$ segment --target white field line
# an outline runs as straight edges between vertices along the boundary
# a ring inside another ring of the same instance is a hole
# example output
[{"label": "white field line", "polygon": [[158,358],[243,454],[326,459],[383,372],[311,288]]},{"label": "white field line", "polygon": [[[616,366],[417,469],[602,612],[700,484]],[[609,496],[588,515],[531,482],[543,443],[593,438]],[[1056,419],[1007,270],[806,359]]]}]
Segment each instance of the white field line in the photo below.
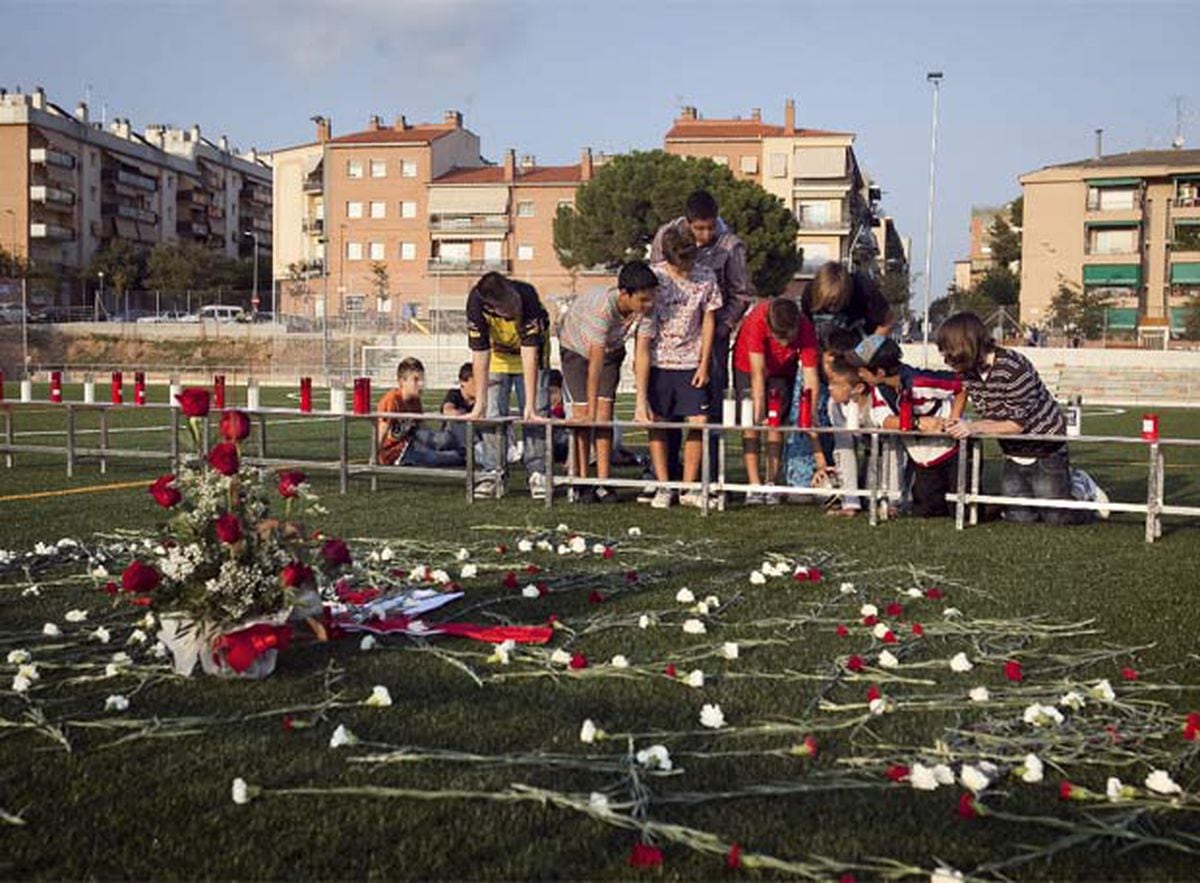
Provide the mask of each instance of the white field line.
[{"label": "white field line", "polygon": [[[110,436],[125,434],[162,432],[168,432],[171,428],[169,424],[135,427],[110,427],[108,431]],[[327,423],[336,421],[338,417],[315,417],[309,418],[283,419],[272,421],[270,425],[291,424]],[[30,430],[14,432],[15,438],[66,436],[66,430]],[[100,434],[100,428],[77,428],[75,432],[76,436]]]}]

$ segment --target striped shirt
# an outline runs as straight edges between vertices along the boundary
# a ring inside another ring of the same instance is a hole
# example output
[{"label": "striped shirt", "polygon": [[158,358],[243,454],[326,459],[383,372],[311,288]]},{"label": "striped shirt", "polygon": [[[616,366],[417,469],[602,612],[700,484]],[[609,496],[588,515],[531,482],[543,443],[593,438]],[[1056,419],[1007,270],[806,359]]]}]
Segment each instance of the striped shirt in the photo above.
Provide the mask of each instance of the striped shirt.
[{"label": "striped shirt", "polygon": [[[984,419],[1013,421],[1021,426],[1023,434],[1043,435],[1064,435],[1066,430],[1065,419],[1057,403],[1028,359],[1020,353],[1005,348],[996,348],[992,365],[982,374],[964,374],[965,388],[975,411]],[[1064,445],[1058,442],[1032,442],[1003,438],[998,441],[1003,452],[1010,457],[1037,457],[1056,452]]]},{"label": "striped shirt", "polygon": [[[910,391],[912,398],[914,425],[919,417],[949,418],[953,409],[955,395],[962,389],[962,383],[954,373],[942,371],[920,371],[903,364],[900,367],[901,386]],[[946,437],[905,435],[903,442],[912,461],[919,467],[937,466],[953,457],[957,450],[957,442]],[[886,418],[899,415],[899,392],[888,385],[881,384],[871,387],[870,404],[870,420],[875,425],[883,428]]]},{"label": "striped shirt", "polygon": [[589,291],[576,297],[560,320],[558,334],[562,347],[587,358],[591,346],[602,346],[607,353],[625,350],[625,340],[637,323],[639,316],[635,312],[627,317],[622,317],[617,307],[618,289]]}]

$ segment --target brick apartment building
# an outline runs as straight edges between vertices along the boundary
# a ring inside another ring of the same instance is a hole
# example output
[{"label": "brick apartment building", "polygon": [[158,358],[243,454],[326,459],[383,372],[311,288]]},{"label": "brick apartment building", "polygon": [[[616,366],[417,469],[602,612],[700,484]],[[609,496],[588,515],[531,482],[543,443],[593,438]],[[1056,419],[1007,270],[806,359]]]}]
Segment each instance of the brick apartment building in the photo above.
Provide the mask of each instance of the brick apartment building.
[{"label": "brick apartment building", "polygon": [[[992,253],[991,230],[997,218],[1003,218],[1019,236],[1023,228],[1011,224],[1012,202],[1003,206],[972,206],[969,226],[970,248],[968,257],[955,261],[954,287],[964,291],[972,289],[997,262]],[[1019,266],[1015,262],[1011,268],[1015,273],[1019,273]]]},{"label": "brick apartment building", "polygon": [[39,306],[83,305],[96,285],[88,270],[95,253],[113,239],[124,239],[147,249],[159,243],[194,242],[226,257],[251,257],[255,238],[265,253],[272,245],[271,206],[272,174],[265,157],[253,150],[239,156],[223,136],[215,143],[203,137],[198,126],[184,129],[158,125],[136,132],[128,119],[113,119],[106,125],[90,120],[88,106],[81,102],[72,114],[50,101],[40,87],[29,94],[0,91],[0,245],[62,280],[59,290],[40,277],[32,301]]}]

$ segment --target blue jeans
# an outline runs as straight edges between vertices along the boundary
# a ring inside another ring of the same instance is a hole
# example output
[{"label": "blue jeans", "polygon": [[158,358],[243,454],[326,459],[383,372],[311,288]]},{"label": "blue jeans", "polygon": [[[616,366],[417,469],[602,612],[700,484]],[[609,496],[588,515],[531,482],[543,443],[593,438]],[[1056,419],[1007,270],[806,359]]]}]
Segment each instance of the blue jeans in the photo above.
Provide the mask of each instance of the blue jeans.
[{"label": "blue jeans", "polygon": [[[510,395],[515,394],[517,414],[523,414],[526,400],[526,393],[523,374],[490,374],[485,416],[490,419],[509,416]],[[507,435],[502,426],[498,433],[495,427],[481,427],[483,442],[479,466],[482,477],[494,479],[507,473]],[[524,449],[523,462],[528,474],[545,473],[545,441],[544,426],[523,426]],[[539,369],[535,394],[535,412],[542,416],[549,416],[549,371]]]},{"label": "blue jeans", "polygon": [[[1032,465],[1020,465],[1006,456],[1003,461],[1002,490],[1004,496],[1072,500],[1070,484],[1070,469],[1067,449],[1064,445],[1056,452],[1038,457]],[[1094,519],[1093,513],[1083,510],[1059,510],[1009,506],[1004,511],[1004,519],[1011,522],[1028,523],[1040,520],[1048,524],[1063,525],[1088,523]]]},{"label": "blue jeans", "polygon": [[403,466],[443,468],[462,467],[466,460],[451,434],[447,432],[421,428],[415,431],[397,465]]}]

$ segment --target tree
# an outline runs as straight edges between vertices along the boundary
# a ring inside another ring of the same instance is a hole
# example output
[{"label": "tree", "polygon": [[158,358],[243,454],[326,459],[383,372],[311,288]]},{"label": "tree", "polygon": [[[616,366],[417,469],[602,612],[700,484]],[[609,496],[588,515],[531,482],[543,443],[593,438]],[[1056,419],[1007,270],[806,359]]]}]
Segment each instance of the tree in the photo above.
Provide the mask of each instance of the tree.
[{"label": "tree", "polygon": [[16,255],[0,247],[0,278],[15,278],[23,276],[28,272],[29,268],[28,262]]},{"label": "tree", "polygon": [[1009,205],[1009,220],[1014,227],[1023,227],[1023,212],[1024,198],[1023,195],[1013,200]]},{"label": "tree", "polygon": [[992,258],[998,266],[1006,268],[1021,259],[1021,240],[1020,236],[1001,215],[996,215],[988,232]]},{"label": "tree", "polygon": [[91,273],[93,277],[103,272],[107,287],[121,295],[138,285],[145,273],[145,254],[126,239],[111,239],[105,246],[95,253],[91,265]]},{"label": "tree", "polygon": [[934,300],[930,305],[930,329],[936,329],[948,316],[962,312],[969,312],[986,321],[996,311],[996,305],[976,289],[966,290],[952,286],[946,296]]},{"label": "tree", "polygon": [[390,277],[386,263],[381,261],[371,263],[372,285],[380,311],[387,311],[386,303],[390,297]]},{"label": "tree", "polygon": [[735,180],[728,169],[707,159],[679,157],[657,150],[624,155],[599,168],[592,180],[578,188],[574,208],[562,206],[554,220],[554,245],[561,264],[569,270],[598,266],[614,268],[625,261],[644,257],[658,227],[683,214],[686,197],[695,189],[708,189],[720,204],[721,216],[746,244],[748,268],[755,286],[761,295],[780,294],[801,264],[801,256],[796,247],[797,222],[784,203],[752,182]]},{"label": "tree", "polygon": [[1184,331],[1184,335],[1186,339],[1195,341],[1200,339],[1200,294],[1192,298],[1185,307]]},{"label": "tree", "polygon": [[1112,296],[1102,289],[1082,289],[1075,284],[1063,282],[1050,304],[1050,318],[1052,323],[1069,332],[1073,331],[1090,340],[1100,338],[1103,332],[1105,321],[1105,312],[1112,304]]},{"label": "tree", "polygon": [[911,279],[908,271],[891,270],[884,273],[878,283],[882,294],[892,307],[895,315],[901,317],[908,314],[911,300]]},{"label": "tree", "polygon": [[206,287],[213,275],[215,256],[206,247],[193,243],[160,243],[151,250],[146,261],[146,284],[148,288],[175,292]]},{"label": "tree", "polygon": [[981,296],[997,306],[1009,307],[1017,304],[1019,300],[1019,278],[1005,265],[1000,265],[987,270],[983,277],[976,284],[975,289]]}]

